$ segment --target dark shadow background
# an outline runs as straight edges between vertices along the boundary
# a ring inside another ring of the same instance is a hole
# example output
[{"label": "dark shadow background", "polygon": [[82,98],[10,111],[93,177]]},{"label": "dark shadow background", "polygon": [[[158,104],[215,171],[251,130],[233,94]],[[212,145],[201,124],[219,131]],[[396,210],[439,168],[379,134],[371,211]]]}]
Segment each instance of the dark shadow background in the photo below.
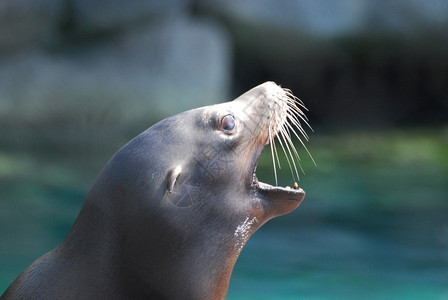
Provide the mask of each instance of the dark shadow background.
[{"label": "dark shadow background", "polygon": [[[0,3],[0,291],[4,290],[19,273],[34,260],[60,243],[70,228],[94,179],[111,155],[131,138],[161,119],[188,109],[230,100],[256,85],[270,80],[289,88],[306,103],[314,132],[308,147],[317,163],[316,168],[303,150],[301,186],[307,191],[307,200],[294,212],[267,224],[251,238],[236,265],[229,292],[229,299],[272,299],[311,298],[328,299],[371,298],[442,299],[448,296],[448,2],[440,0],[353,1],[297,0],[245,0],[98,1],[84,0],[5,0]],[[262,180],[274,182],[269,153],[263,153],[257,173]],[[280,185],[291,185],[289,171],[281,170]]]}]

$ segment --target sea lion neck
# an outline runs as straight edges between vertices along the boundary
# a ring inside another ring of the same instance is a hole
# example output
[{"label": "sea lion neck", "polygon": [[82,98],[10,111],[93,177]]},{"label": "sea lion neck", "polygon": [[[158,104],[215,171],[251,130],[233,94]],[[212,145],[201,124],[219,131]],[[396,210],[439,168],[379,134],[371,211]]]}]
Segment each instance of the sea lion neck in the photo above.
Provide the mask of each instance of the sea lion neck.
[{"label": "sea lion neck", "polygon": [[[119,197],[122,192],[118,188],[110,192],[104,185],[111,184],[117,186],[115,180],[104,175],[110,174],[111,166],[107,166],[92,187],[85,204],[70,233],[57,251],[61,261],[70,261],[66,267],[75,269],[82,273],[82,268],[88,261],[90,273],[96,275],[90,280],[98,286],[113,290],[116,295],[132,295],[136,298],[153,296],[159,294],[171,299],[224,299],[227,292],[231,274],[238,256],[248,238],[259,227],[258,220],[245,214],[229,213],[223,217],[222,211],[209,209],[204,212],[204,206],[172,209],[168,212],[160,209],[152,213],[141,208],[140,213],[125,208],[121,202],[116,202],[113,197]],[[222,204],[218,200],[208,199],[211,208]],[[126,204],[136,206],[133,199]],[[112,282],[114,287],[108,287]]]},{"label": "sea lion neck", "polygon": [[[150,248],[135,247],[137,240],[127,241],[128,246],[125,250],[126,261],[124,262],[126,278],[130,278],[131,285],[140,291],[147,290],[156,290],[164,294],[170,299],[224,299],[228,288],[230,277],[242,246],[238,244],[238,240],[234,234],[237,228],[224,232],[209,234],[193,235],[185,231],[181,233],[172,230],[155,233],[153,237],[160,238],[161,243],[156,243]],[[177,286],[176,291],[169,287]]]},{"label": "sea lion neck", "polygon": [[[245,243],[251,234],[249,227],[251,222],[243,221],[231,232],[229,227],[226,233],[191,237],[188,239],[171,231],[155,231],[152,238],[159,239],[156,243],[149,241],[145,243],[133,237],[124,239],[105,233],[105,226],[96,232],[87,233],[83,230],[85,226],[81,218],[67,239],[57,250],[59,260],[64,267],[73,271],[82,273],[85,268],[89,267],[89,272],[84,279],[96,286],[100,289],[112,291],[114,296],[121,295],[131,295],[136,298],[157,295],[163,295],[170,299],[225,299],[231,275],[236,261]],[[172,285],[177,286],[175,290],[171,289]],[[172,238],[168,240],[167,236],[171,234]],[[146,243],[146,248],[141,246]]]}]

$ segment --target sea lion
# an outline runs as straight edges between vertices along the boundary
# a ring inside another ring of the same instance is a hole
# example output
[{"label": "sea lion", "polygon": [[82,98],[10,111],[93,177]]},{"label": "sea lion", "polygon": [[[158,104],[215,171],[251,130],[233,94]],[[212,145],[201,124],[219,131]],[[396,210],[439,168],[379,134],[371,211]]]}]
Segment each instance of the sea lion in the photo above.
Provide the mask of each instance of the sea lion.
[{"label": "sea lion", "polygon": [[[226,295],[232,270],[241,250],[251,234],[271,218],[288,213],[297,207],[305,197],[305,192],[297,186],[286,188],[259,182],[255,174],[258,159],[265,145],[272,144],[275,136],[284,134],[282,148],[291,154],[290,161],[295,169],[291,139],[291,132],[297,136],[294,127],[306,136],[299,121],[305,121],[300,101],[289,92],[269,81],[252,89],[230,102],[190,110],[160,121],[130,141],[113,156],[101,172],[90,190],[84,205],[72,228],[60,246],[38,259],[17,277],[0,299],[223,299]],[[274,158],[277,154],[276,148],[271,148]]]}]

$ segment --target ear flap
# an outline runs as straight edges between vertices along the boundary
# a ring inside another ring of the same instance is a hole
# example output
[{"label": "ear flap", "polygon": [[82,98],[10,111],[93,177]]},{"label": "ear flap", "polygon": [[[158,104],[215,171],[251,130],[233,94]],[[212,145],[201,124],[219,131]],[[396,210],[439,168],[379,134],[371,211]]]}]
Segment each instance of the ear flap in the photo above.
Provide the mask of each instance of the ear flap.
[{"label": "ear flap", "polygon": [[173,169],[170,170],[167,176],[167,189],[169,193],[172,193],[177,179],[179,176],[182,170],[182,167],[179,165]]}]

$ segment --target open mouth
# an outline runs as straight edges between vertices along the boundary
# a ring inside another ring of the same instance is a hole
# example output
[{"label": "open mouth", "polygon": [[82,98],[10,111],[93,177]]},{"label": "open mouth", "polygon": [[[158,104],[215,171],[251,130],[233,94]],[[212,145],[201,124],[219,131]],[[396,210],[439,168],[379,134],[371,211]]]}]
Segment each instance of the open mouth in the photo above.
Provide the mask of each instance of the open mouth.
[{"label": "open mouth", "polygon": [[[300,202],[305,198],[305,192],[302,188],[301,189],[295,181],[292,187],[288,186],[284,187],[271,185],[270,184],[259,181],[255,173],[256,169],[256,165],[253,172],[252,185],[256,190],[258,192],[262,195],[271,199],[281,199]],[[258,157],[256,160],[258,164]]]},{"label": "open mouth", "polygon": [[[312,159],[311,155],[308,151],[301,137],[308,141],[308,136],[302,126],[303,123],[309,126],[307,119],[304,113],[305,107],[301,100],[294,96],[290,90],[284,89],[272,82],[269,82],[264,84],[260,91],[263,97],[257,95],[256,99],[262,99],[251,106],[258,108],[258,112],[255,108],[256,115],[260,115],[261,120],[266,121],[266,126],[261,129],[258,137],[259,143],[259,147],[253,158],[253,168],[251,185],[259,195],[268,200],[288,200],[301,202],[305,196],[304,190],[300,188],[294,179],[299,179],[298,168],[300,157],[293,142],[293,138],[296,138],[304,147]],[[276,186],[259,181],[255,172],[262,149],[269,144],[270,144]],[[277,169],[277,165],[280,169],[280,162],[275,142],[275,138],[279,145],[285,156],[293,177],[293,183],[291,187],[284,187],[278,186]]]}]

